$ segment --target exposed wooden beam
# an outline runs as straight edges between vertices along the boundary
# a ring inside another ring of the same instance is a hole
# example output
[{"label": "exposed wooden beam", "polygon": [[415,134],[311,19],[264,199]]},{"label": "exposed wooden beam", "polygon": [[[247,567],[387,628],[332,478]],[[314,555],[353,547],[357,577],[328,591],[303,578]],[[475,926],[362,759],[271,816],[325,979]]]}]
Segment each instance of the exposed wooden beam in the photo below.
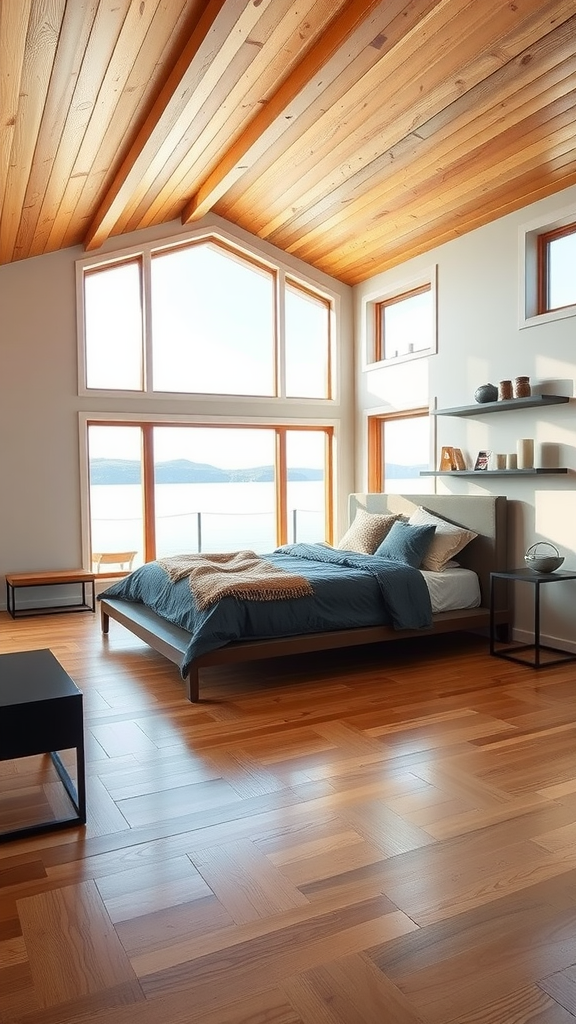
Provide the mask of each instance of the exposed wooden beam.
[{"label": "exposed wooden beam", "polygon": [[222,158],[218,167],[208,178],[186,206],[182,215],[182,222],[187,223],[203,217],[242,174],[278,137],[290,128],[292,116],[288,107],[306,88],[310,89],[312,80],[361,22],[365,20],[372,10],[380,5],[380,0],[351,0],[350,4],[332,23],[321,38],[250,124],[246,130]]},{"label": "exposed wooden beam", "polygon": [[233,33],[234,25],[242,21],[242,39],[272,0],[264,0],[258,5],[251,4],[247,7],[243,0],[209,0],[199,21],[167,81],[98,210],[85,236],[85,247],[89,250],[98,248],[111,233],[118,219],[129,202],[134,200],[134,194],[143,194],[155,175],[157,164],[165,159],[171,133],[178,134],[180,120],[186,121],[186,111],[194,96],[199,83],[217,54],[230,43],[231,36],[235,47],[239,45],[238,33]]}]

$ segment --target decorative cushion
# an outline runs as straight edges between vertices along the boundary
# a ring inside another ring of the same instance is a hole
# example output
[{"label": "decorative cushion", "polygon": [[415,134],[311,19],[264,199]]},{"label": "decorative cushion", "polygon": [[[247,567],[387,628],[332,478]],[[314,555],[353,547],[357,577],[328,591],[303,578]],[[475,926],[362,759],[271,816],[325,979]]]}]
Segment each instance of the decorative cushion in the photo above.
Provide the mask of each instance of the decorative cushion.
[{"label": "decorative cushion", "polygon": [[421,568],[427,570],[441,572],[446,568],[449,562],[469,543],[477,537],[476,533],[447,521],[437,516],[420,506],[413,512],[408,521],[412,525],[434,525],[436,529],[433,539],[423,559]]},{"label": "decorative cushion", "polygon": [[394,523],[389,532],[375,552],[377,556],[405,563],[415,568],[419,568],[426,553],[433,539],[436,527],[432,525],[414,526],[399,520]]},{"label": "decorative cushion", "polygon": [[392,514],[374,514],[358,508],[353,522],[340,541],[336,546],[337,549],[354,551],[358,553],[373,554],[399,516]]}]

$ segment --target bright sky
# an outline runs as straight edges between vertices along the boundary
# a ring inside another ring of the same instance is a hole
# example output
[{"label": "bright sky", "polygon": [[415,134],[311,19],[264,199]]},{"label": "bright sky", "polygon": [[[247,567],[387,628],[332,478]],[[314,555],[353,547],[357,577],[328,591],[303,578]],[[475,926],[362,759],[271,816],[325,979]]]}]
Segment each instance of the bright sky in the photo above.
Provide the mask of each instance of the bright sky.
[{"label": "bright sky", "polygon": [[[246,430],[220,428],[208,429],[170,426],[156,429],[155,434],[155,455],[157,462],[182,458],[197,462],[204,462],[227,469],[274,464],[274,432],[265,428]],[[90,458],[140,459],[140,432],[138,427],[90,427]],[[319,468],[324,466],[324,433],[318,432],[290,431],[288,437],[288,458],[291,465],[300,467]]]}]

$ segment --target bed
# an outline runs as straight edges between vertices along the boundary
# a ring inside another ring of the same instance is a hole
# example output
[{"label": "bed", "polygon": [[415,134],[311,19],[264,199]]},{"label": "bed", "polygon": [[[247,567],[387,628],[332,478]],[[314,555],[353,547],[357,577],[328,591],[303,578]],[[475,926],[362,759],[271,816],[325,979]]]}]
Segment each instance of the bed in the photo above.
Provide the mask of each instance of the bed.
[{"label": "bed", "polygon": [[[258,616],[263,613],[263,602],[238,602],[228,598],[221,605],[238,605],[238,613],[255,612],[257,626],[239,627],[239,639],[226,639],[235,633],[222,630],[211,650],[198,644],[191,628],[184,628],[145,603],[137,587],[141,570],[154,571],[143,566],[99,595],[102,633],[109,633],[109,619],[117,621],[177,666],[184,681],[188,701],[197,702],[200,698],[200,673],[207,667],[316,651],[350,647],[447,632],[487,630],[489,625],[490,573],[507,568],[507,502],[504,496],[414,495],[356,493],[349,496],[349,522],[353,523],[357,514],[390,515],[406,520],[422,507],[441,519],[473,532],[476,536],[457,556],[458,567],[452,575],[458,577],[458,569],[469,570],[468,576],[473,577],[478,594],[477,600],[455,601],[472,606],[454,608],[452,599],[448,610],[434,610],[442,607],[429,584],[444,581],[440,590],[447,590],[451,572],[429,574],[412,569],[394,585],[400,589],[414,586],[420,606],[413,612],[404,602],[397,615],[393,606],[390,613],[359,619],[346,615],[343,621],[311,614],[312,598],[302,596],[291,604],[308,612],[305,626],[292,624],[288,633],[272,625],[273,635],[246,635],[265,628]],[[370,563],[380,563],[381,559],[358,558],[343,559],[353,574],[373,577],[367,586],[380,588],[385,600],[391,588],[383,591],[381,576],[372,570]],[[315,581],[320,580],[319,593],[324,593],[323,573],[332,573],[332,565],[324,569],[324,563],[341,562],[333,548],[317,545],[314,560],[320,552],[321,566],[315,561],[311,570]],[[511,617],[506,588],[495,594],[494,623],[499,630],[509,629]],[[294,561],[309,554],[294,550],[308,545],[289,545],[277,551],[287,556],[289,566],[302,565],[309,571],[308,562]],[[348,606],[363,608],[368,602],[369,591],[358,590],[358,602],[348,599]],[[421,594],[424,585],[430,600],[431,614],[427,619],[422,611]],[[281,601],[269,601],[269,609],[281,605]],[[330,624],[320,630],[317,625],[326,621]]]}]

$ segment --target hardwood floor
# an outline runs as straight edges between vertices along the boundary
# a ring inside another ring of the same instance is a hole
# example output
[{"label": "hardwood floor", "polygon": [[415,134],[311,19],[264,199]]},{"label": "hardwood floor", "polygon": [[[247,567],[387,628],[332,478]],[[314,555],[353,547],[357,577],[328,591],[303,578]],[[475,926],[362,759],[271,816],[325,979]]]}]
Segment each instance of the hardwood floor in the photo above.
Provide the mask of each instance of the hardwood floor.
[{"label": "hardwood floor", "polygon": [[[208,671],[199,706],[187,702],[176,670],[113,622],[106,640],[91,612],[14,620],[0,612],[0,653],[49,647],[84,693],[88,796],[88,826],[0,844],[0,1021],[4,1024],[248,1024],[565,1024],[576,1019],[576,665],[534,670],[488,656],[486,640],[475,637],[442,638]],[[0,763],[0,828],[58,813],[63,796],[43,757]]]}]

